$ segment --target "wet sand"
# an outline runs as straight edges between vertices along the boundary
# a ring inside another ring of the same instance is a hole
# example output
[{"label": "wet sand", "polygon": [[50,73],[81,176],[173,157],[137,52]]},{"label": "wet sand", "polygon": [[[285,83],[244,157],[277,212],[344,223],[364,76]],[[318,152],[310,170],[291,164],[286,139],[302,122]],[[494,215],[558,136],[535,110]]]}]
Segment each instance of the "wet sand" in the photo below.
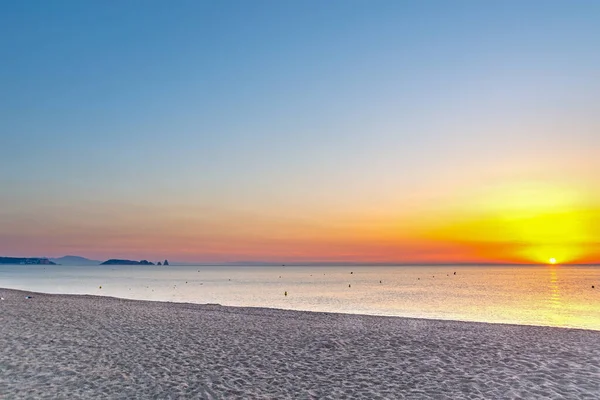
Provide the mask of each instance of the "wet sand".
[{"label": "wet sand", "polygon": [[97,296],[52,295],[0,289],[0,365],[0,398],[144,398],[271,399],[300,398],[364,399],[432,398],[440,399],[479,398],[600,398],[600,331],[353,315],[126,300]]}]

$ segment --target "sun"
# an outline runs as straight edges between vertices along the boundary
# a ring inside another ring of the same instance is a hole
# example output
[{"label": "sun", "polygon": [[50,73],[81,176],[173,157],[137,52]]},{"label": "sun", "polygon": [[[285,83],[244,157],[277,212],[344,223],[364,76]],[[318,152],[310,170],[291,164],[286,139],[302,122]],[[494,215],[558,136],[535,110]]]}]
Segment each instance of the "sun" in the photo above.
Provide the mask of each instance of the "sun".
[{"label": "sun", "polygon": [[554,258],[550,258],[549,261],[550,264],[556,264],[557,260]]}]

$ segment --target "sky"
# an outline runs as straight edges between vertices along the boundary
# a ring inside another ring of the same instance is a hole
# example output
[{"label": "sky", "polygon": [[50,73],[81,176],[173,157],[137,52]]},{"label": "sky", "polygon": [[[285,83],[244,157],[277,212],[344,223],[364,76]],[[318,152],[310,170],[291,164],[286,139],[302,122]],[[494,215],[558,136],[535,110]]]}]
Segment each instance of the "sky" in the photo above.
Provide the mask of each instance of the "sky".
[{"label": "sky", "polygon": [[0,256],[53,256],[75,254],[97,259],[123,258],[196,262],[490,262],[513,263],[599,263],[600,257],[600,1],[359,1],[355,0],[225,1],[23,1],[0,2]]}]

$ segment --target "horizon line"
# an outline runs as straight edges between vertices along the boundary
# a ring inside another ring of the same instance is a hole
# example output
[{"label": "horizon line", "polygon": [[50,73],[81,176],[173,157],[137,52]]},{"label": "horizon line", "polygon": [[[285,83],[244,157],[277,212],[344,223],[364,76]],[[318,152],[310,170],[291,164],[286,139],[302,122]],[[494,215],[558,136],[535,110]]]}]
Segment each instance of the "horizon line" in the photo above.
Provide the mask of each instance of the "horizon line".
[{"label": "horizon line", "polygon": [[[546,265],[567,266],[600,266],[600,261],[596,262],[575,262],[551,264],[547,263],[507,262],[487,262],[467,261],[437,262],[428,262],[424,261],[410,262],[391,261],[387,262],[362,260],[360,261],[310,261],[306,262],[296,261],[287,262],[283,261],[264,261],[238,260],[240,261],[216,262],[188,261],[169,261],[172,266],[178,265],[217,266],[372,266],[475,266],[542,266]],[[9,256],[0,256],[0,258],[34,258],[54,260],[66,257],[75,257],[82,258],[91,261],[105,262],[101,260],[91,259],[83,256],[71,255],[56,257],[31,257]],[[107,260],[113,259],[109,257]]]}]

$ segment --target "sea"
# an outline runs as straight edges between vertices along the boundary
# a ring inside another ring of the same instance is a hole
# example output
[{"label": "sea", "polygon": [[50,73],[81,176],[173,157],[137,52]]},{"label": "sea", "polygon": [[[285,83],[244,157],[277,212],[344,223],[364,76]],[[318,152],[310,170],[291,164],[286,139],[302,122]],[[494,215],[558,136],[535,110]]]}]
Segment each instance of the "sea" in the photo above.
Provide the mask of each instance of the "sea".
[{"label": "sea", "polygon": [[366,266],[96,266],[0,265],[0,287],[47,293],[99,295],[130,299],[204,304],[213,303],[229,306],[262,307],[297,310],[483,322],[578,328],[600,330],[600,267],[596,266]]}]

